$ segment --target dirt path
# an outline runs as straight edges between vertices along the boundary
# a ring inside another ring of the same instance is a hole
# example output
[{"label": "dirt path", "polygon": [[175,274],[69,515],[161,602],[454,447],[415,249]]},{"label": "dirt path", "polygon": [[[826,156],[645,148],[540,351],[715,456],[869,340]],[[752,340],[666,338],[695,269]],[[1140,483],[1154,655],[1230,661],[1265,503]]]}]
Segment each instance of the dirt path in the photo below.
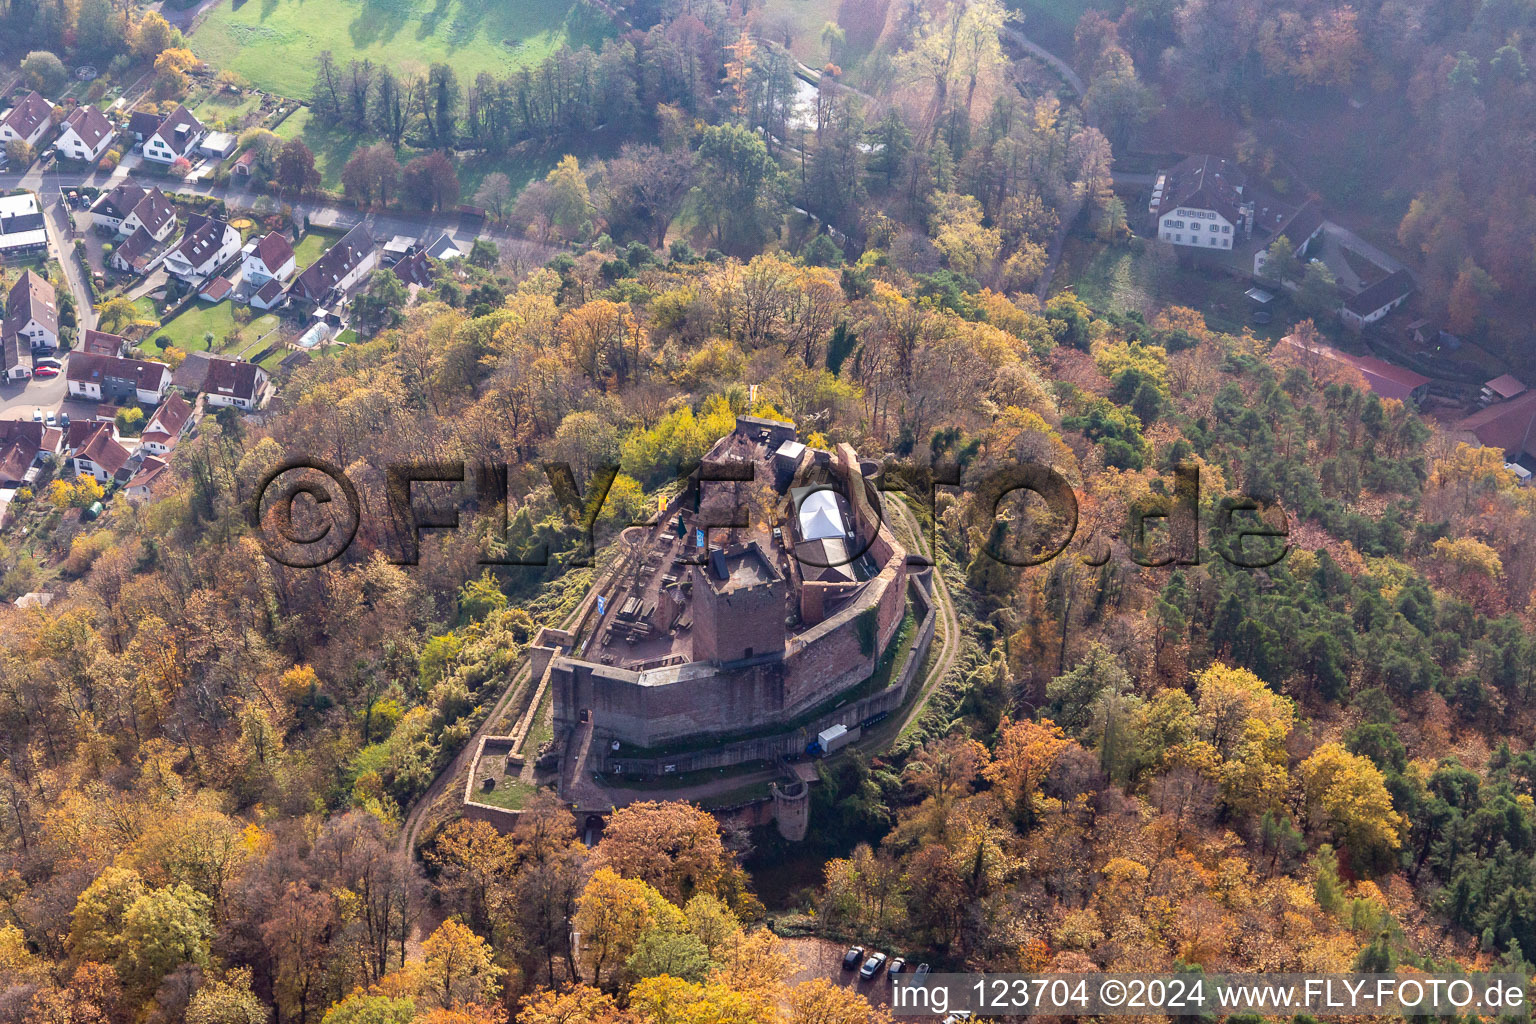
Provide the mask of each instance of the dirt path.
[{"label": "dirt path", "polygon": [[903,523],[914,550],[934,564],[930,575],[932,594],[939,617],[935,630],[934,643],[938,645],[937,654],[930,648],[931,663],[917,699],[911,702],[905,714],[901,716],[891,736],[893,740],[915,722],[936,690],[955,668],[958,663],[961,647],[960,625],[936,552],[932,551],[920,523],[904,501],[893,495],[885,507],[893,508]]}]

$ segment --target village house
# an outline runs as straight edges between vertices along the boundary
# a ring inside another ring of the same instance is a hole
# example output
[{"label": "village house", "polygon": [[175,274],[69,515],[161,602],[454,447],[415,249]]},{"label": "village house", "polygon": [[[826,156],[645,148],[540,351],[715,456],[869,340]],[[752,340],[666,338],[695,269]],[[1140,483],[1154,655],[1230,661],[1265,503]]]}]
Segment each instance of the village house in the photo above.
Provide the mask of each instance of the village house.
[{"label": "village house", "polygon": [[60,134],[52,146],[64,158],[85,162],[95,162],[110,148],[115,133],[111,122],[93,105],[86,103],[76,107],[62,122]]},{"label": "village house", "polygon": [[153,455],[166,456],[175,449],[179,442],[191,429],[194,423],[194,407],[177,392],[172,391],[150,419],[141,434],[140,441],[142,449]]},{"label": "village house", "polygon": [[1237,167],[1218,157],[1202,155],[1189,157],[1161,176],[1154,190],[1151,210],[1158,225],[1159,239],[1177,246],[1230,250],[1235,240],[1244,237],[1252,230],[1253,204],[1244,198],[1245,177]]},{"label": "village house", "polygon": [[240,233],[224,221],[198,213],[188,217],[187,229],[179,242],[165,257],[164,264],[169,273],[184,280],[193,281],[211,274],[235,255],[240,248]]},{"label": "village house", "polygon": [[195,147],[205,133],[203,125],[183,106],[178,105],[175,111],[164,119],[144,143],[144,159],[168,165],[183,157],[190,158],[195,152]]},{"label": "village house", "polygon": [[57,348],[59,324],[55,287],[42,276],[29,269],[22,274],[7,295],[5,320],[0,325],[0,336],[6,337],[17,336],[26,338],[32,351]]},{"label": "village house", "polygon": [[0,377],[7,381],[25,380],[31,377],[31,369],[29,364],[23,361],[22,354],[21,335],[3,333],[0,337]]},{"label": "village house", "polygon": [[103,197],[91,210],[96,222],[115,230],[119,236],[131,237],[141,228],[156,242],[164,241],[174,229],[176,224],[175,209],[163,192],[156,187],[144,188],[130,178],[122,182]]},{"label": "village house", "polygon": [[40,252],[47,248],[47,236],[42,212],[36,196],[29,192],[0,197],[0,257],[17,257]]},{"label": "village house", "polygon": [[126,339],[119,335],[86,328],[79,351],[83,354],[122,357],[127,347]]},{"label": "village house", "polygon": [[247,411],[259,408],[268,400],[270,380],[265,370],[253,363],[214,356],[206,352],[191,352],[177,369],[171,383],[185,394],[203,394],[206,407],[232,407]]},{"label": "village house", "polygon": [[127,498],[132,501],[142,501],[150,498],[156,485],[168,478],[167,463],[153,456],[145,456],[137,470],[125,485],[124,492]]},{"label": "village house", "polygon": [[0,118],[0,145],[19,139],[34,147],[52,124],[53,104],[33,90]]},{"label": "village house", "polygon": [[110,425],[100,424],[86,443],[70,459],[75,476],[91,476],[103,485],[113,482],[126,482],[131,475],[130,463],[131,454],[113,435]]},{"label": "village house", "polygon": [[129,119],[128,130],[134,141],[142,144],[157,131],[163,119],[159,114],[152,111],[139,110],[131,113]]},{"label": "village house", "polygon": [[109,260],[111,267],[124,273],[133,274],[143,274],[153,262],[161,244],[143,228],[139,228],[126,239],[116,245]]},{"label": "village house", "polygon": [[279,232],[270,232],[248,246],[242,265],[243,280],[255,285],[262,285],[271,280],[286,282],[296,269],[296,256],[287,238]]},{"label": "village house", "polygon": [[291,297],[314,306],[322,306],[343,301],[351,289],[377,266],[379,256],[375,241],[365,226],[360,223],[339,240],[308,268],[298,275],[288,292]]},{"label": "village house", "polygon": [[1414,278],[1405,270],[1398,270],[1346,299],[1340,309],[1340,314],[1346,325],[1357,331],[1381,319],[1404,302],[1414,290]]},{"label": "village house", "polygon": [[265,311],[270,310],[282,304],[286,299],[286,293],[283,283],[279,280],[275,278],[269,280],[258,289],[250,298],[249,302],[252,307]]},{"label": "village house", "polygon": [[156,362],[82,353],[73,354],[66,362],[66,378],[70,397],[103,401],[136,401],[144,405],[157,405],[162,401],[171,382],[171,371],[168,365]]},{"label": "village house", "polygon": [[57,454],[62,443],[62,433],[56,428],[46,426],[42,423],[22,420],[0,420],[0,487],[13,487],[24,483],[26,475],[41,454]]}]

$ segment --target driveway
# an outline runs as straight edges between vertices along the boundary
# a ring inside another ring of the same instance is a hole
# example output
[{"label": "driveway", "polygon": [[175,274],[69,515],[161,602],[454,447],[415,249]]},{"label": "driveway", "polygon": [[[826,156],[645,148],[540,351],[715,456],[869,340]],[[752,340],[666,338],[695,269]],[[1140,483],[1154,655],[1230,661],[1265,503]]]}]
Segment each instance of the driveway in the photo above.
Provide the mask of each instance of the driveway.
[{"label": "driveway", "polygon": [[58,410],[65,398],[67,390],[65,378],[62,374],[47,380],[36,379],[18,384],[8,382],[0,385],[0,419],[12,420],[19,419],[31,419],[35,408],[42,408],[45,413]]}]

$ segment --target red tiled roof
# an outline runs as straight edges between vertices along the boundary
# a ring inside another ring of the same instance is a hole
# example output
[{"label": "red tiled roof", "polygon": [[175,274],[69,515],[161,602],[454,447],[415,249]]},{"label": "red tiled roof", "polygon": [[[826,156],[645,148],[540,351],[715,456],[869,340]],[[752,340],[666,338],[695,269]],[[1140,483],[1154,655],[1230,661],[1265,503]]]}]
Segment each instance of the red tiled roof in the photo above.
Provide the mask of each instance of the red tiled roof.
[{"label": "red tiled roof", "polygon": [[81,347],[82,353],[115,357],[119,357],[124,349],[125,339],[118,335],[86,328]]},{"label": "red tiled roof", "polygon": [[1482,445],[1501,449],[1518,457],[1536,437],[1536,391],[1527,391],[1510,400],[1492,405],[1468,416],[1457,424],[1456,430],[1472,433]]},{"label": "red tiled roof", "polygon": [[93,151],[102,140],[113,133],[112,123],[93,105],[86,103],[78,106],[66,117],[63,123],[64,127],[72,128],[86,146]]},{"label": "red tiled roof", "polygon": [[4,119],[4,123],[9,126],[22,137],[30,137],[42,123],[51,117],[53,108],[51,104],[36,91],[32,91],[21,101],[16,104]]},{"label": "red tiled roof", "polygon": [[126,466],[130,459],[130,452],[113,438],[111,428],[103,423],[97,430],[77,456],[86,459],[105,470],[109,476],[115,476]]},{"label": "red tiled roof", "polygon": [[1371,390],[1382,397],[1406,401],[1411,397],[1413,391],[1429,383],[1430,379],[1411,370],[1393,365],[1375,357],[1352,355],[1326,345],[1316,345],[1308,348],[1294,336],[1288,336],[1281,341],[1301,351],[1352,366],[1361,372]]},{"label": "red tiled roof", "polygon": [[278,232],[269,232],[258,241],[253,254],[258,257],[270,272],[275,273],[294,256],[294,252],[287,238]]}]

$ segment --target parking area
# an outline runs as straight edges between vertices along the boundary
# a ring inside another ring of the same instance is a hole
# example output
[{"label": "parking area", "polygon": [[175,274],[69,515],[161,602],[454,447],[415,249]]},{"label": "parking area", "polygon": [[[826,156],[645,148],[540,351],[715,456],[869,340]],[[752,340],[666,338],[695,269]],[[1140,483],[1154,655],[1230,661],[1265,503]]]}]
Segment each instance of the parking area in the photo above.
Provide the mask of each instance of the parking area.
[{"label": "parking area", "polygon": [[[821,978],[843,987],[854,989],[876,1006],[889,1006],[892,985],[884,968],[870,980],[862,979],[858,968],[843,970],[843,959],[848,947],[824,939],[802,937],[784,940],[801,968],[790,980],[795,983]],[[877,950],[869,948],[866,955]]]}]

